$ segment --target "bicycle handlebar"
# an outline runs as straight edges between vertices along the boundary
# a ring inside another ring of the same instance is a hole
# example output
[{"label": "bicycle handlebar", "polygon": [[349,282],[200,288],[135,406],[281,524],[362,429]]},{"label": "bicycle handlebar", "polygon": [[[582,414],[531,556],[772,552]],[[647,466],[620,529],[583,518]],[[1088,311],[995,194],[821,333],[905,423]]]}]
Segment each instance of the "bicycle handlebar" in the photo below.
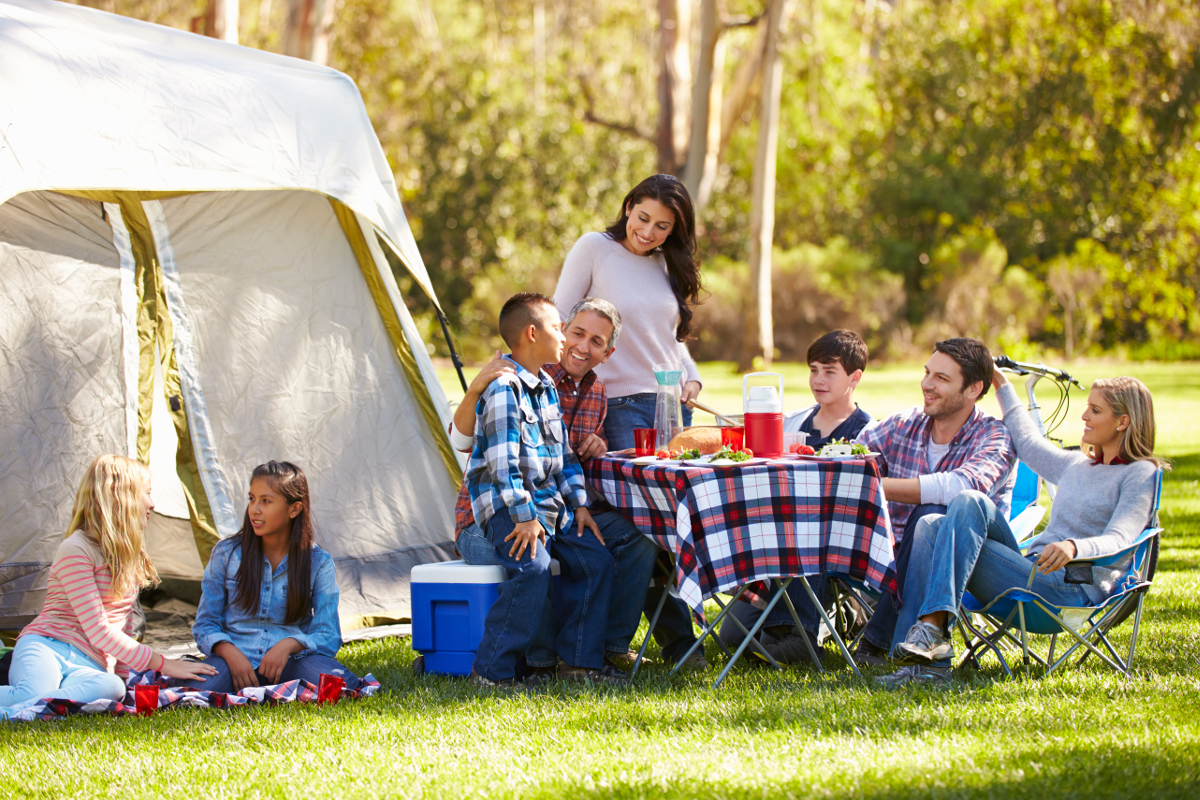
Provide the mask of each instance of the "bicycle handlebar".
[{"label": "bicycle handlebar", "polygon": [[1082,390],[1083,388],[1079,382],[1064,370],[1052,368],[1040,363],[1034,364],[1018,362],[1004,355],[994,358],[996,366],[1001,369],[1023,375],[1032,373],[1049,377],[1061,382],[1068,383]]}]

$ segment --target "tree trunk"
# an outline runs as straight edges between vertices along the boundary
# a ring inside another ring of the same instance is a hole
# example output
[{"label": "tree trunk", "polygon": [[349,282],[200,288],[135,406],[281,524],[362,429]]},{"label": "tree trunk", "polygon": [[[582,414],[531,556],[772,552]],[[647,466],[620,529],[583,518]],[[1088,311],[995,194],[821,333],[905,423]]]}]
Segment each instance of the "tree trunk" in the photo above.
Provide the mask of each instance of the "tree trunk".
[{"label": "tree trunk", "polygon": [[220,39],[236,44],[239,40],[239,0],[208,0],[205,9],[205,13],[201,16],[192,18],[190,28],[192,33],[200,33],[208,37]]},{"label": "tree trunk", "polygon": [[335,0],[289,0],[284,35],[284,51],[286,55],[309,60],[319,64],[328,64],[330,43],[329,34],[335,10]]},{"label": "tree trunk", "polygon": [[759,21],[754,42],[736,72],[729,92],[725,97],[722,106],[720,126],[720,140],[718,148],[718,156],[725,151],[731,136],[754,93],[754,86],[761,73],[766,46],[769,17],[769,13],[764,13]]},{"label": "tree trunk", "polygon": [[766,44],[763,65],[763,79],[760,97],[760,123],[752,186],[750,257],[751,290],[754,294],[754,306],[747,316],[741,368],[750,368],[755,357],[761,356],[765,367],[771,364],[774,350],[771,275],[777,152],[782,86],[782,61],[779,55],[780,42],[788,16],[790,0],[770,0]]},{"label": "tree trunk", "polygon": [[700,48],[697,73],[693,87],[691,132],[684,181],[692,198],[697,212],[704,208],[710,199],[718,165],[718,152],[721,134],[722,77],[724,66],[725,48],[716,0],[702,0],[701,13]]},{"label": "tree trunk", "polygon": [[689,0],[658,0],[660,16],[658,100],[659,98],[659,114],[656,138],[659,172],[677,174],[683,165],[688,146],[690,109],[688,108],[691,88],[691,65],[689,53],[690,16],[691,6]]}]

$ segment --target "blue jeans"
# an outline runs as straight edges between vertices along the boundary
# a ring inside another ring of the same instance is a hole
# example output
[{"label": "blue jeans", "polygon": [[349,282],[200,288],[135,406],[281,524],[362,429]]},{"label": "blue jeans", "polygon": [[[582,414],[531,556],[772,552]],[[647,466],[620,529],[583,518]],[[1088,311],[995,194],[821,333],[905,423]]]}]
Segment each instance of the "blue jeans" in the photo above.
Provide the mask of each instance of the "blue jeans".
[{"label": "blue jeans", "polygon": [[[888,650],[898,629],[897,622],[899,607],[894,596],[885,590],[881,596],[863,634],[864,639],[881,650]],[[895,578],[902,591],[901,598],[903,602],[908,602],[903,592],[910,562],[912,546],[915,540],[914,532],[920,519],[931,514],[943,514],[946,510],[946,506],[931,504],[922,504],[913,509],[906,523],[903,535],[894,552],[893,561]],[[901,642],[909,629],[904,628],[900,634]]]},{"label": "blue jeans", "polygon": [[[526,655],[526,662],[531,667],[551,666],[556,663],[556,653],[573,666],[599,666],[571,660],[585,658],[593,661],[594,628],[597,620],[605,619],[602,652],[626,652],[640,620],[644,599],[658,548],[618,512],[596,512],[594,518],[605,539],[603,548],[589,530],[580,538],[572,532],[555,538],[554,557],[559,560],[564,589],[564,607],[560,612],[566,620],[566,582],[581,574],[588,584],[585,589],[587,639],[584,647],[560,649],[558,641],[560,629],[551,598],[547,601],[538,632]],[[464,560],[472,564],[498,564],[495,549],[476,525],[472,525],[460,534],[457,547]],[[606,571],[609,577],[607,614],[601,617],[597,603]]]},{"label": "blue jeans", "polygon": [[[948,624],[952,626],[965,591],[970,590],[979,601],[986,603],[1009,589],[1026,586],[1037,557],[1022,554],[1004,516],[997,513],[995,503],[978,491],[964,491],[951,502],[944,517],[927,517],[916,527],[911,557],[902,595],[902,603],[892,643],[893,647],[904,640],[909,629],[923,616],[941,611],[949,612]],[[1080,585],[1064,583],[1065,569],[1046,575],[1036,574],[1031,589],[1052,604],[1084,606],[1091,604]],[[952,659],[944,659],[939,665],[948,666]]]},{"label": "blue jeans", "polygon": [[[320,654],[312,654],[305,656],[290,656],[278,680],[274,683],[256,670],[255,674],[260,686],[264,686],[294,680],[304,680],[316,688],[321,674],[328,674],[343,678],[348,689],[356,690],[362,687],[363,681],[335,658]],[[235,690],[231,671],[225,659],[218,656],[210,656],[203,662],[217,669],[217,674],[200,679],[168,679],[167,686],[174,688],[187,687],[202,691],[210,691],[234,695]]]},{"label": "blue jeans", "polygon": [[[610,450],[619,450],[635,447],[633,429],[653,427],[657,394],[649,392],[619,397],[609,397],[607,403],[607,413],[604,425],[605,436]],[[677,661],[696,641],[690,609],[678,597],[668,596],[654,630],[654,638],[659,643],[664,660]],[[645,595],[643,611],[648,619],[652,618],[665,589],[654,586]],[[682,421],[685,426],[692,424],[693,411],[685,405],[682,409]]]},{"label": "blue jeans", "polygon": [[45,636],[30,634],[19,637],[14,650],[9,675],[10,686],[0,686],[0,721],[41,699],[49,697],[85,703],[101,700],[122,700],[126,693],[126,686],[121,678],[109,672],[73,645]]}]

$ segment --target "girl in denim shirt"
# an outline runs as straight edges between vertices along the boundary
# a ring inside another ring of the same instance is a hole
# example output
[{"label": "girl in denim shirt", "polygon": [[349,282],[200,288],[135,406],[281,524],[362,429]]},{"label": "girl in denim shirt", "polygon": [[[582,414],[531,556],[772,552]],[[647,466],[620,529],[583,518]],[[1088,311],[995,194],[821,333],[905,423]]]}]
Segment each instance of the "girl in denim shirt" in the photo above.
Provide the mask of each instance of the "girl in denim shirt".
[{"label": "girl in denim shirt", "polygon": [[218,673],[204,681],[201,689],[229,693],[253,686],[276,684],[297,679],[316,685],[322,672],[344,678],[348,689],[359,689],[362,681],[335,659],[342,642],[338,615],[339,595],[332,556],[314,543],[309,490],[303,470],[288,462],[271,461],[254,469],[250,484],[248,506],[240,533],[217,544],[212,551],[202,582],[202,594],[193,631],[197,645]]}]

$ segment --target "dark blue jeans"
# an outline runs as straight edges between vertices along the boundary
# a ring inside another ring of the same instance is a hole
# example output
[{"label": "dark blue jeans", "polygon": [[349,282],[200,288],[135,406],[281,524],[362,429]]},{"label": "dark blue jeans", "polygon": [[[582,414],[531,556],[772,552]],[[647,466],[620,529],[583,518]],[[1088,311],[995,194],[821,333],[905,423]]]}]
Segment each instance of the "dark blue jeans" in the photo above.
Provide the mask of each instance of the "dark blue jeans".
[{"label": "dark blue jeans", "polygon": [[[620,450],[634,447],[633,429],[653,427],[657,393],[649,392],[608,399],[604,430],[609,450]],[[655,627],[654,636],[660,647],[664,660],[677,661],[696,640],[691,614],[686,604],[677,597],[668,596]],[[643,612],[648,620],[653,616],[665,589],[656,587],[648,589],[644,597]],[[682,422],[686,426],[691,424],[693,412],[685,405],[682,409]]]},{"label": "dark blue jeans", "polygon": [[[317,687],[321,673],[334,675],[343,679],[347,688],[354,690],[361,688],[363,681],[336,659],[325,655],[311,654],[306,656],[292,656],[284,667],[278,683],[299,679],[307,682]],[[208,676],[202,681],[198,679],[183,680],[179,679],[170,679],[167,684],[174,688],[186,686],[203,691],[211,691],[228,694],[235,693],[231,672],[226,660],[218,656],[211,656],[205,659],[204,663],[217,669],[217,675]],[[256,671],[256,677],[260,686],[270,685],[271,681]]]},{"label": "dark blue jeans", "polygon": [[496,563],[504,567],[509,577],[499,585],[499,596],[486,615],[483,635],[477,649],[473,667],[476,673],[492,681],[510,680],[516,678],[517,657],[524,656],[534,643],[548,599],[552,537],[538,544],[536,555],[527,547],[519,561],[508,554],[512,544],[503,540],[516,528],[507,511],[502,511],[488,520],[485,530],[492,545]]},{"label": "dark blue jeans", "polygon": [[[890,650],[896,629],[899,610],[895,597],[890,592],[884,592],[881,597],[871,618],[863,633],[864,638],[873,645],[884,650]],[[901,598],[902,602],[908,602],[903,593],[912,549],[916,538],[914,534],[919,520],[929,514],[944,514],[947,507],[943,505],[925,504],[916,506],[905,524],[904,534],[894,553],[894,569],[897,585],[902,591]]]},{"label": "dark blue jeans", "polygon": [[[562,607],[557,609],[559,623],[554,649],[560,659],[572,666],[599,669],[604,663],[604,637],[610,614],[610,600],[613,588],[614,560],[607,548],[585,527],[582,537],[577,535],[577,525],[568,530],[562,531],[554,537],[553,555],[560,565]],[[535,648],[530,653],[530,665],[539,666]]]}]

